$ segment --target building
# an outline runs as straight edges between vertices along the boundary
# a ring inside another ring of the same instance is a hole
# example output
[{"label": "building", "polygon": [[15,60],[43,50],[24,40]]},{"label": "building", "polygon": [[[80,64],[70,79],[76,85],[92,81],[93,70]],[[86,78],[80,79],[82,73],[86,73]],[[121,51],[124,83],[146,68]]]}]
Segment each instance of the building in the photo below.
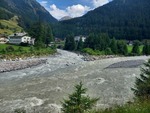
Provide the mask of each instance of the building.
[{"label": "building", "polygon": [[9,41],[7,37],[3,35],[0,35],[0,44],[4,44],[8,42]]},{"label": "building", "polygon": [[9,39],[9,43],[12,44],[16,44],[27,43],[33,45],[34,45],[34,43],[35,39],[30,38],[32,37],[27,36],[27,33],[16,33],[12,35],[10,35],[8,39]]},{"label": "building", "polygon": [[74,40],[78,42],[80,39],[81,37],[82,39],[82,41],[85,42],[86,38],[87,37],[81,36],[76,36],[75,35]]}]

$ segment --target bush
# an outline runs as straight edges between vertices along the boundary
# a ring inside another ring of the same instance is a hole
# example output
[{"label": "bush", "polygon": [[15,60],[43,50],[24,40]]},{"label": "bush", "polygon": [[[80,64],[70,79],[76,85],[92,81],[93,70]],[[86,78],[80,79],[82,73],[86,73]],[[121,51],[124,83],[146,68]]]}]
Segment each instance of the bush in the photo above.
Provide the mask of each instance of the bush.
[{"label": "bush", "polygon": [[100,55],[105,54],[104,51],[94,50],[90,48],[85,48],[81,51],[90,55]]},{"label": "bush", "polygon": [[23,52],[23,50],[24,52],[23,47],[19,47],[18,50],[19,52]]},{"label": "bush", "polygon": [[107,48],[105,51],[106,56],[107,55],[110,55],[114,53],[111,51],[111,48]]},{"label": "bush", "polygon": [[6,49],[7,52],[14,52],[16,50],[11,46],[7,46]]}]

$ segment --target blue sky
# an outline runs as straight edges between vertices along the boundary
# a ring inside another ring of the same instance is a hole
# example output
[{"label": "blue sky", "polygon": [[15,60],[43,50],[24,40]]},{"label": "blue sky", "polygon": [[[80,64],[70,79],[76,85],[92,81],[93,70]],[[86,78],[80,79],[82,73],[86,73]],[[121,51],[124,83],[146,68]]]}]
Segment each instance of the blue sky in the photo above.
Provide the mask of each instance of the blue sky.
[{"label": "blue sky", "polygon": [[89,11],[94,9],[100,6],[107,4],[110,0],[36,0],[49,11],[51,15],[57,19],[59,19],[65,16],[75,17],[79,17],[83,15]]}]

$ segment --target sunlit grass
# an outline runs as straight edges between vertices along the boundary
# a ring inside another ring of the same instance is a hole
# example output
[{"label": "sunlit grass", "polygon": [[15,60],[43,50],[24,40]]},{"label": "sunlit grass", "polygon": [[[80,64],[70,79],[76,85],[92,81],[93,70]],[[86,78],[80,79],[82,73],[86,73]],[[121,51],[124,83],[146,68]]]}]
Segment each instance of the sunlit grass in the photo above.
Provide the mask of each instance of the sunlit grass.
[{"label": "sunlit grass", "polygon": [[[128,45],[127,47],[128,49],[128,53],[131,53],[132,51],[133,46],[132,45]],[[140,49],[140,53],[142,53],[143,47],[143,45],[139,46]]]},{"label": "sunlit grass", "polygon": [[113,108],[109,108],[104,110],[96,110],[98,111],[95,110],[88,112],[85,113],[150,113],[150,101],[145,101],[143,102],[136,102],[131,104],[127,104],[123,106],[118,106]]}]

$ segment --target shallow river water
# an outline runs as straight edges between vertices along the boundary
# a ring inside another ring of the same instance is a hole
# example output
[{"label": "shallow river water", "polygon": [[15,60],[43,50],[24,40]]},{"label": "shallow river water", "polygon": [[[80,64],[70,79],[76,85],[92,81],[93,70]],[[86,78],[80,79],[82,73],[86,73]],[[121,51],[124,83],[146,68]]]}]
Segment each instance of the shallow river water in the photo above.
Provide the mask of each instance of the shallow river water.
[{"label": "shallow river water", "polygon": [[130,88],[134,87],[135,77],[139,76],[140,72],[140,66],[138,67],[127,68],[122,67],[118,68],[106,68],[113,64],[118,62],[134,60],[138,61],[139,60],[146,61],[149,57],[144,56],[136,57],[128,57],[112,58],[94,61],[83,61],[81,55],[78,56],[77,54],[61,50],[58,50],[59,55],[48,57],[48,62],[45,64],[30,68],[21,70],[4,73],[0,73],[0,113],[10,113],[16,109],[21,108],[25,109],[29,113],[60,113],[61,102],[65,98],[73,91],[74,85],[82,81],[84,86],[88,88],[87,94],[92,97],[98,97],[101,99],[97,103],[97,108],[104,108],[118,104],[120,105],[125,103],[129,101],[132,101],[134,96]]}]

